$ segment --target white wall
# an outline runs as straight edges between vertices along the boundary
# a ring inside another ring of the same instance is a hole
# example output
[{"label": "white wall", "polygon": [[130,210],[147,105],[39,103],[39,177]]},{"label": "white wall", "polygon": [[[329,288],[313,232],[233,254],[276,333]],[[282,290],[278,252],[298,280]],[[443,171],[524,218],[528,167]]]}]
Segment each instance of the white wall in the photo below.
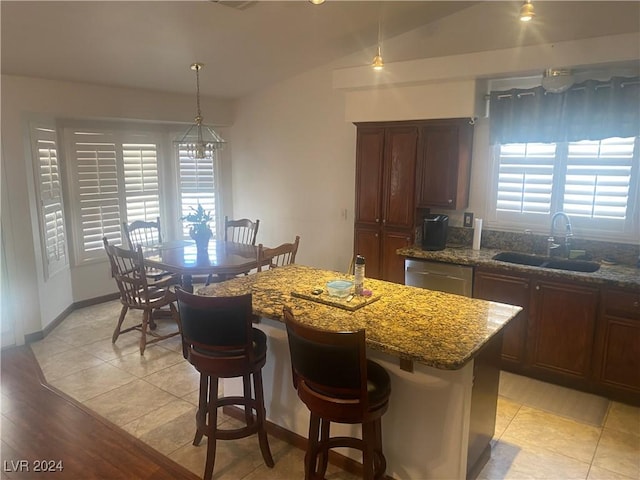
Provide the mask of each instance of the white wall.
[{"label": "white wall", "polygon": [[[101,296],[116,291],[115,284],[109,275],[106,262],[66,270],[45,281],[42,272],[40,244],[30,155],[28,148],[28,122],[34,118],[125,119],[159,122],[191,122],[194,114],[192,97],[139,90],[115,88],[2,75],[1,79],[2,109],[2,165],[3,185],[7,191],[3,192],[2,215],[3,236],[10,236],[11,242],[7,242],[6,262],[12,297],[11,305],[16,306],[8,314],[21,324],[15,331],[26,334],[41,331],[73,302]],[[208,113],[208,123],[226,125],[232,123],[232,112],[229,102],[203,99],[202,110]],[[24,340],[18,336],[17,344]]]},{"label": "white wall", "polygon": [[326,66],[304,74],[267,89],[259,94],[240,101],[235,116],[236,120],[232,129],[234,138],[232,167],[234,216],[239,217],[259,218],[261,222],[257,242],[272,246],[293,240],[297,234],[301,236],[297,263],[346,272],[350,262],[352,249],[355,172],[355,126],[344,119],[344,95],[333,90],[331,82],[331,70]]}]

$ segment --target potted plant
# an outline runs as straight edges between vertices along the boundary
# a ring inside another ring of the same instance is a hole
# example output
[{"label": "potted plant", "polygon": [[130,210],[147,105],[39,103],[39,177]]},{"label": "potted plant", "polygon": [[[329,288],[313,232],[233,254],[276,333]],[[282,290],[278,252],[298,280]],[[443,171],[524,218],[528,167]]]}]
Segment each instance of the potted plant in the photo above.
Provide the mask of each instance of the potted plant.
[{"label": "potted plant", "polygon": [[180,218],[190,223],[190,227],[189,232],[191,237],[195,240],[198,251],[206,251],[208,247],[208,243],[212,235],[212,233],[208,223],[213,220],[211,212],[204,209],[200,203],[198,203],[197,208],[190,207],[191,211],[192,212]]}]

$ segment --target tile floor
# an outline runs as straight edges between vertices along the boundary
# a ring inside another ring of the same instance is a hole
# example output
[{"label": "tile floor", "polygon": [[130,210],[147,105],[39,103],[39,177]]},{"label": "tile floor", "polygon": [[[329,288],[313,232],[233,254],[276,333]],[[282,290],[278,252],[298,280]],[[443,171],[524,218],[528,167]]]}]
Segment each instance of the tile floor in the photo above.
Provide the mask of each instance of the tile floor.
[{"label": "tile floor", "polygon": [[[31,345],[48,382],[198,475],[202,475],[206,453],[205,438],[200,447],[192,447],[198,386],[198,373],[182,358],[180,340],[176,337],[148,346],[144,356],[139,356],[137,332],[123,334],[113,346],[111,336],[121,305],[116,301],[76,310],[45,339]],[[479,479],[571,479],[606,480],[640,478],[640,409],[611,401],[602,425],[592,425],[523,404],[501,396],[498,405],[498,414],[492,457],[479,475]],[[240,440],[219,442],[214,475],[215,479],[303,479],[302,451],[272,437],[270,443],[276,466],[269,470],[263,463],[255,436]],[[335,467],[330,467],[329,480],[349,480],[356,477]],[[233,423],[234,419],[222,416],[220,422]],[[159,323],[159,330],[172,327]],[[137,315],[130,312],[128,322]]]}]

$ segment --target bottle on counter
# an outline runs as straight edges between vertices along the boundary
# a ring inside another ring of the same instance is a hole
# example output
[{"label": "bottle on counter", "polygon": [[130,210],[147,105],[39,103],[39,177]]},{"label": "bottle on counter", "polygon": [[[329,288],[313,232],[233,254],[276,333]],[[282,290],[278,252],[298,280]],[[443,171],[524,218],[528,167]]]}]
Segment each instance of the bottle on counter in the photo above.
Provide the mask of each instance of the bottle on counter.
[{"label": "bottle on counter", "polygon": [[357,255],[355,260],[354,277],[355,295],[362,295],[364,287],[365,269],[365,259],[362,255]]}]

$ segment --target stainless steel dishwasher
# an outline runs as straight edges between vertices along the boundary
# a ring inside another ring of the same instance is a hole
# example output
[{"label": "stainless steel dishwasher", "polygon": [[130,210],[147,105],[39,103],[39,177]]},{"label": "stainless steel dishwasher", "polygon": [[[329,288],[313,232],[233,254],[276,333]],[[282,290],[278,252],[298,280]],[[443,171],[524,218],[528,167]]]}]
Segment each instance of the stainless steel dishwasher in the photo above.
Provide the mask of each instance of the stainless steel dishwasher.
[{"label": "stainless steel dishwasher", "polygon": [[471,297],[472,293],[473,267],[444,263],[414,259],[405,259],[405,284],[409,286],[413,286]]}]

